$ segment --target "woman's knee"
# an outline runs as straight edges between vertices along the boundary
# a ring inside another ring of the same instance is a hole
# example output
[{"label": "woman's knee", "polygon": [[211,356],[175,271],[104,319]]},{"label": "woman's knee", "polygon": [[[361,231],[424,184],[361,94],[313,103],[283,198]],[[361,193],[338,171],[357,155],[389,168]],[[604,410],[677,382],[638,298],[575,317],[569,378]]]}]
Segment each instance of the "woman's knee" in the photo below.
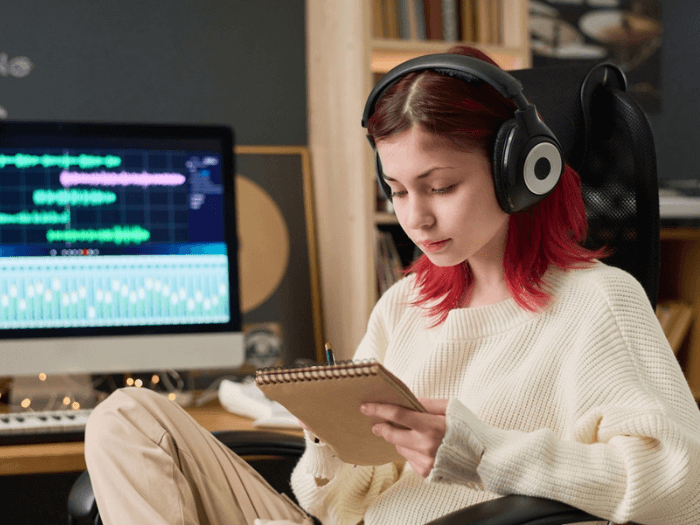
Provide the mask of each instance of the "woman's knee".
[{"label": "woman's knee", "polygon": [[148,389],[129,387],[117,390],[93,409],[85,428],[85,452],[86,456],[97,450],[102,451],[113,440],[130,432],[148,430],[154,426],[149,420],[149,416],[154,410],[163,409],[159,406],[170,402],[158,394]]}]

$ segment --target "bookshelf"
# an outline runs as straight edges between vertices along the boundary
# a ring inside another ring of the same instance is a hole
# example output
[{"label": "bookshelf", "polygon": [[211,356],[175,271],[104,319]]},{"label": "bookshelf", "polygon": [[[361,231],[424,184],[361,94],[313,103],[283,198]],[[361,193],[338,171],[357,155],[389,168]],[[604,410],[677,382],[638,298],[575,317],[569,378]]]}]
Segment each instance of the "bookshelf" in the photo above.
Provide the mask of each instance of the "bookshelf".
[{"label": "bookshelf", "polygon": [[[378,227],[400,237],[400,229],[392,213],[377,211],[376,186],[371,155],[360,120],[365,101],[377,77],[403,61],[416,56],[446,51],[455,41],[401,33],[401,13],[409,9],[448,6],[459,20],[457,38],[481,48],[506,69],[528,68],[531,64],[528,33],[527,0],[306,0],[307,39],[308,125],[315,196],[322,296],[325,314],[326,336],[342,359],[350,358],[365,331],[370,312],[378,297],[377,271],[375,265],[375,231]],[[377,27],[377,20],[392,14],[391,36]],[[465,34],[463,12],[468,9],[472,12],[470,38],[462,39]]]},{"label": "bookshelf", "polygon": [[677,349],[677,356],[696,399],[700,401],[700,275],[697,270],[700,266],[700,228],[663,228],[661,232],[660,257],[661,270],[660,274],[658,300],[659,304],[680,302],[691,307],[691,315],[689,331]]}]

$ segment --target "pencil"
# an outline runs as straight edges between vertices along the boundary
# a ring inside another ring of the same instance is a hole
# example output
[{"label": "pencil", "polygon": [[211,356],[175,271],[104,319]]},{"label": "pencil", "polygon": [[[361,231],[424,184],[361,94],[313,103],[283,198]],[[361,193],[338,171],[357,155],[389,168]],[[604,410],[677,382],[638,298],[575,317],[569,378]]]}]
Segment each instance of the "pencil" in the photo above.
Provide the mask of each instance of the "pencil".
[{"label": "pencil", "polygon": [[326,342],[325,347],[326,354],[327,360],[327,364],[331,365],[335,365],[335,360],[331,344]]}]

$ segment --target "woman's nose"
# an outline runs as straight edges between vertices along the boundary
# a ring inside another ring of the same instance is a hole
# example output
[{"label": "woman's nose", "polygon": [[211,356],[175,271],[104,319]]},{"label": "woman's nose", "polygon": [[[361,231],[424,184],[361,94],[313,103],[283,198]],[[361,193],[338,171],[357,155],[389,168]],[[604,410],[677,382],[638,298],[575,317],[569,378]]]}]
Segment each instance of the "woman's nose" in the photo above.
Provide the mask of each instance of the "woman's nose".
[{"label": "woman's nose", "polygon": [[409,197],[406,213],[407,213],[407,219],[406,223],[408,228],[416,230],[424,229],[433,225],[435,221],[434,215],[426,199],[419,197]]}]

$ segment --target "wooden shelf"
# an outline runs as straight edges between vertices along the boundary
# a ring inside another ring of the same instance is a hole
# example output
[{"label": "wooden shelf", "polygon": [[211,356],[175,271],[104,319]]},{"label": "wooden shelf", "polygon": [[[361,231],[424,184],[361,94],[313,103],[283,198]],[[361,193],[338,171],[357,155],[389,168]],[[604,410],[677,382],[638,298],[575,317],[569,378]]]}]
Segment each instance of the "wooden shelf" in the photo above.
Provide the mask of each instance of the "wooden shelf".
[{"label": "wooden shelf", "polygon": [[661,241],[667,240],[696,241],[700,240],[700,229],[694,228],[663,228],[660,233],[660,237]]},{"label": "wooden shelf", "polygon": [[667,300],[681,301],[693,307],[693,319],[689,334],[677,353],[678,359],[696,399],[700,400],[700,274],[698,270],[700,266],[700,229],[692,228],[663,228],[661,232],[661,238],[660,261],[661,265],[658,296],[659,302]]},{"label": "wooden shelf", "polygon": [[[446,51],[454,42],[389,39],[376,39],[372,27],[374,0],[306,0],[307,26],[308,126],[314,185],[324,321],[327,336],[342,359],[350,358],[365,332],[370,312],[378,298],[373,244],[376,225],[397,224],[395,219],[376,213],[376,190],[373,160],[359,121],[366,99],[379,74],[384,73],[399,63],[416,56]],[[472,44],[488,53],[505,69],[527,68],[531,65],[529,40],[527,0],[501,0],[503,4],[503,38],[506,45]]]}]

